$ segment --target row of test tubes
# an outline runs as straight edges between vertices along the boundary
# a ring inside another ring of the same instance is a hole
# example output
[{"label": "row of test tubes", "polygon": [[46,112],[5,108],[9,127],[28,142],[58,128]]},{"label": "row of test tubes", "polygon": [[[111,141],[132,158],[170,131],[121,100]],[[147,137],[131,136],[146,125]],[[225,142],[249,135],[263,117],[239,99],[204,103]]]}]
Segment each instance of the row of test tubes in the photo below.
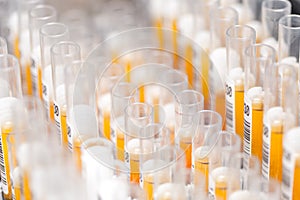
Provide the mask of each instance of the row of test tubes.
[{"label": "row of test tubes", "polygon": [[12,34],[1,41],[0,72],[1,145],[0,156],[2,199],[211,199],[300,199],[298,188],[299,180],[299,110],[298,90],[300,25],[300,15],[291,15],[291,4],[286,0],[244,1],[189,1],[155,0],[145,3],[153,28],[143,28],[113,34],[101,43],[87,56],[85,41],[81,40],[77,44],[63,17],[57,23],[58,15],[56,8],[39,0],[17,1],[17,12],[11,13],[8,23],[0,26],[7,26]]}]

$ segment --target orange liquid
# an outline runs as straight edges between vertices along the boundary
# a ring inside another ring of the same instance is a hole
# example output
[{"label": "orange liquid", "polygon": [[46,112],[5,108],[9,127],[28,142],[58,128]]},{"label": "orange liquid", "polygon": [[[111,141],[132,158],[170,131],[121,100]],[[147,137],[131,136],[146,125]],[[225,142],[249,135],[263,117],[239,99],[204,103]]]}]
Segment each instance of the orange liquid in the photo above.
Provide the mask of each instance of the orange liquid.
[{"label": "orange liquid", "polygon": [[178,29],[177,26],[177,22],[175,18],[172,22],[172,28],[173,32],[172,36],[173,46],[174,51],[173,58],[174,69],[178,69],[179,68],[178,64],[179,65],[178,47],[177,38],[177,33]]},{"label": "orange liquid", "polygon": [[5,200],[8,199],[12,199],[12,195],[11,186],[12,188],[10,177],[10,168],[8,154],[9,153],[7,140],[9,136],[9,134],[13,131],[12,124],[8,122],[2,126],[2,145],[4,161],[5,165],[6,177],[8,188],[8,194],[5,194],[3,191],[4,196],[3,194]]},{"label": "orange liquid", "polygon": [[[243,141],[244,135],[244,85],[236,85],[235,88],[235,119],[236,135],[237,133],[240,137],[241,141]],[[240,148],[243,149],[243,148],[244,147]]]},{"label": "orange liquid", "polygon": [[143,86],[141,86],[139,90],[139,96],[140,102],[144,103],[145,101],[145,87]]},{"label": "orange liquid", "polygon": [[67,120],[66,109],[66,105],[64,105],[63,107],[62,105],[61,112],[61,127],[62,139],[62,143],[64,147],[68,148],[68,134],[67,136],[68,132]]},{"label": "orange liquid", "polygon": [[208,157],[204,157],[206,158],[195,158],[195,170],[200,172],[205,175],[205,190],[207,193],[208,189],[208,185],[209,171],[209,161]]},{"label": "orange liquid", "polygon": [[73,141],[73,154],[76,165],[79,172],[81,172],[82,168],[81,153],[81,140],[77,137],[75,136],[74,140]]},{"label": "orange liquid", "polygon": [[124,134],[121,132],[117,130],[116,132],[117,132],[116,140],[117,152],[117,158],[122,161],[124,161]]},{"label": "orange liquid", "polygon": [[221,176],[222,177],[219,177],[215,184],[215,194],[216,200],[226,200],[227,198],[227,181],[225,177]]},{"label": "orange liquid", "polygon": [[139,154],[136,154],[130,153],[130,182],[134,183],[139,184],[140,177],[139,168]]},{"label": "orange liquid", "polygon": [[19,38],[17,35],[14,40],[13,48],[14,50],[14,54],[19,61],[21,57],[21,55],[19,45]]},{"label": "orange liquid", "polygon": [[271,132],[270,159],[270,177],[271,177],[281,182],[282,178],[282,159],[283,149],[282,145],[283,137],[283,126],[282,122],[278,121],[271,125]]},{"label": "orange liquid", "polygon": [[181,138],[180,139],[180,147],[185,153],[186,164],[186,168],[191,168],[191,162],[192,158],[191,160],[192,148],[192,144],[191,146],[192,141],[191,137],[183,137]]},{"label": "orange liquid", "polygon": [[37,80],[38,82],[38,94],[41,100],[43,100],[42,93],[43,88],[42,85],[42,70],[40,66],[38,66]]},{"label": "orange liquid", "polygon": [[21,188],[18,186],[17,188],[15,185],[14,190],[15,196],[15,200],[21,200]]},{"label": "orange liquid", "polygon": [[160,18],[156,20],[155,19],[154,26],[157,27],[157,36],[159,41],[159,45],[162,50],[164,46],[164,40],[162,28],[163,28],[163,20]]},{"label": "orange liquid", "polygon": [[189,86],[191,89],[193,86],[193,66],[192,62],[193,56],[193,50],[191,45],[189,45],[186,47],[185,54],[185,59],[186,59],[185,63],[186,73],[188,78]]},{"label": "orange liquid", "polygon": [[148,176],[144,176],[143,184],[143,188],[146,193],[146,199],[149,200],[153,200],[153,185],[154,187],[153,176],[151,175],[146,175]]},{"label": "orange liquid", "polygon": [[258,157],[261,163],[262,161],[263,142],[263,103],[261,102],[259,103],[252,103],[252,131],[251,136],[252,134],[251,149],[251,154]]},{"label": "orange liquid", "polygon": [[300,192],[299,188],[300,182],[300,158],[298,157],[297,157],[295,165],[294,174],[293,190],[293,200],[299,200],[300,198]]},{"label": "orange liquid", "polygon": [[54,120],[54,105],[53,101],[50,101],[49,104],[49,112],[50,118],[53,122]]},{"label": "orange liquid", "polygon": [[103,122],[103,129],[104,137],[108,139],[109,140],[111,139],[110,135],[111,131],[110,124],[110,112],[108,111],[104,111]]},{"label": "orange liquid", "polygon": [[126,64],[125,70],[126,76],[126,81],[129,82],[131,81],[130,70],[131,72],[131,64],[129,60]]},{"label": "orange liquid", "polygon": [[32,79],[31,72],[31,63],[29,62],[27,62],[25,68],[26,79],[27,87],[27,91],[28,95],[32,95],[33,93]]},{"label": "orange liquid", "polygon": [[29,180],[28,173],[26,172],[24,172],[23,181],[23,190],[24,198],[25,200],[29,200],[33,199],[31,197],[31,192],[29,184]]},{"label": "orange liquid", "polygon": [[[205,52],[203,52],[201,58],[201,67],[202,75],[200,79],[201,81],[203,97],[204,97],[204,108],[208,110],[210,107],[210,103],[209,86],[210,85],[209,78],[209,68],[210,62],[208,57]],[[225,92],[223,92],[224,94],[225,96]],[[218,105],[217,103],[216,106]],[[224,108],[225,110],[225,107]]]},{"label": "orange liquid", "polygon": [[218,112],[222,117],[223,124],[222,129],[225,130],[226,126],[226,120],[225,122],[226,117],[225,110],[225,91],[221,90],[223,91],[220,91],[216,92],[216,112]]}]

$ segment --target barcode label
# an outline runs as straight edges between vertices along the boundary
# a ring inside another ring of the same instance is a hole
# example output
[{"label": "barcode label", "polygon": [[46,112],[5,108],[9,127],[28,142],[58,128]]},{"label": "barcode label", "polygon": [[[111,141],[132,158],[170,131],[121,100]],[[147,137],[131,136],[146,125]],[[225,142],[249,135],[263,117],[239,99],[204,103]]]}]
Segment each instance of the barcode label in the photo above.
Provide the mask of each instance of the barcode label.
[{"label": "barcode label", "polygon": [[55,122],[57,130],[58,130],[59,135],[62,135],[61,130],[61,114],[59,104],[58,106],[57,102],[53,101],[53,105],[54,117]]},{"label": "barcode label", "polygon": [[68,147],[72,153],[73,150],[73,142],[72,129],[69,122],[67,120],[67,129],[68,143]]},{"label": "barcode label", "polygon": [[265,123],[264,122],[263,133],[263,147],[262,164],[262,174],[264,178],[269,179],[269,175],[270,161],[270,150],[271,132],[270,125]]},{"label": "barcode label", "polygon": [[251,155],[251,154],[252,148],[251,150],[252,144],[252,137],[251,139],[252,131],[252,105],[251,100],[247,97],[249,96],[245,95],[244,104],[244,153],[248,154],[246,155]]},{"label": "barcode label", "polygon": [[0,137],[1,138],[0,141],[0,159],[1,175],[1,183],[2,189],[5,194],[8,194],[8,187],[7,178],[8,180],[7,174],[7,170],[4,155],[5,157],[4,152],[4,147],[3,140],[4,140],[2,132],[0,131],[1,136]]},{"label": "barcode label", "polygon": [[288,150],[286,145],[284,148],[283,156],[282,169],[282,188],[281,186],[282,192],[282,197],[281,199],[287,200],[292,199],[293,193],[294,171],[295,167],[296,157],[292,155],[291,151]]},{"label": "barcode label", "polygon": [[234,133],[235,133],[235,114],[234,116],[235,110],[235,102],[234,104],[235,96],[235,92],[234,81],[230,79],[226,79],[226,99],[226,127],[227,131]]}]

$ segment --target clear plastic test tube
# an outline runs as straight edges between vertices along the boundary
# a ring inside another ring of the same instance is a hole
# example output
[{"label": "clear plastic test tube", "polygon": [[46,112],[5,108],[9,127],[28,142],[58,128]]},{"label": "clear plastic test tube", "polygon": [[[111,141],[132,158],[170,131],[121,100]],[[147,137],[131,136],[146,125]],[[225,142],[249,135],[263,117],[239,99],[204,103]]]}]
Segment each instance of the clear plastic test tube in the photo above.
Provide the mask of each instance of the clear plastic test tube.
[{"label": "clear plastic test tube", "polygon": [[149,155],[141,155],[141,165],[142,183],[141,187],[143,188],[146,193],[147,198],[145,199],[150,200],[154,199],[154,193],[155,191],[161,184],[168,183],[172,182],[172,168],[175,163],[177,159],[178,153],[175,147],[170,146],[166,146],[152,153],[151,157],[149,160]]},{"label": "clear plastic test tube", "polygon": [[175,118],[176,122],[175,131],[175,140],[176,144],[180,147],[185,154],[186,162],[186,168],[191,168],[192,164],[192,140],[194,136],[194,122],[193,118],[196,113],[204,109],[204,98],[202,94],[194,90],[183,90],[176,96],[175,111]]},{"label": "clear plastic test tube", "polygon": [[[75,61],[71,64],[68,64],[65,69],[65,76],[66,80],[65,84],[66,104],[67,115],[62,118],[63,120],[67,120],[68,130],[68,143],[69,149],[72,149],[73,153],[74,159],[76,163],[78,170],[81,170],[81,147],[83,142],[88,139],[94,137],[98,136],[98,129],[95,112],[92,106],[89,105],[94,91],[93,80],[89,80],[89,73],[84,71],[84,73],[78,73],[85,69],[93,71],[94,66],[90,63],[81,61]],[[81,84],[77,85],[77,81]]]},{"label": "clear plastic test tube", "polygon": [[222,199],[226,199],[227,195],[228,185],[235,185],[239,186],[239,177],[237,180],[235,174],[240,171],[235,169],[230,168],[230,160],[231,156],[240,151],[241,146],[241,142],[240,138],[237,134],[233,134],[229,132],[223,131],[219,133],[217,142],[209,159],[209,195],[217,200]]},{"label": "clear plastic test tube", "polygon": [[256,39],[256,35],[255,31],[252,27],[245,25],[234,25],[229,28],[226,32],[226,41],[227,63],[226,88],[226,130],[230,132],[238,134],[243,141],[244,125],[243,127],[244,115],[244,83],[245,79],[244,75],[245,65],[245,49],[250,45],[255,43]]},{"label": "clear plastic test tube", "polygon": [[0,119],[1,129],[1,149],[0,153],[1,175],[2,190],[4,199],[12,199],[11,183],[9,166],[8,159],[8,144],[6,139],[11,132],[19,125],[14,123],[14,114],[19,111],[15,109],[19,101],[18,99],[22,98],[22,93],[19,62],[16,57],[9,54],[2,54],[0,57],[0,80],[1,84],[0,105],[1,115]]},{"label": "clear plastic test tube", "polygon": [[[206,78],[207,85],[212,84],[214,89],[215,97],[215,101],[213,102],[215,105],[215,110],[220,113],[223,119],[225,126],[225,121],[226,117],[225,112],[225,87],[219,87],[225,83],[225,76],[227,67],[226,64],[226,30],[230,27],[238,23],[238,14],[236,10],[230,7],[219,7],[212,9],[210,14],[211,18],[210,23],[210,45],[209,52],[210,58],[215,65],[216,71],[217,69],[217,74],[221,77],[221,83],[216,83],[214,82],[210,83],[210,79]],[[210,72],[208,66],[206,70],[201,73],[206,74],[208,78],[209,77],[216,72],[211,71]],[[203,94],[207,99],[208,95],[209,97],[208,92]]]},{"label": "clear plastic test tube", "polygon": [[146,103],[140,103],[136,102],[138,103],[133,103],[128,105],[125,109],[125,132],[126,130],[125,137],[125,162],[130,170],[130,180],[131,182],[139,184],[140,180],[140,154],[148,154],[154,151],[153,136],[143,136],[142,129],[147,125],[153,121],[153,107]]},{"label": "clear plastic test tube", "polygon": [[299,135],[300,129],[299,127],[290,130],[284,135],[283,142],[283,154],[282,161],[283,167],[282,176],[282,186],[281,184],[282,199],[299,199],[300,197],[300,191],[296,188],[299,184],[300,180],[300,154],[299,143],[300,139]]},{"label": "clear plastic test tube", "polygon": [[29,11],[29,25],[30,45],[31,67],[30,71],[31,71],[31,77],[32,92],[35,96],[39,96],[41,100],[42,98],[42,89],[38,84],[38,77],[42,77],[37,75],[42,72],[37,70],[42,68],[41,67],[41,58],[40,39],[39,30],[42,25],[52,22],[56,21],[57,16],[56,9],[52,6],[42,4],[44,5],[38,5],[33,8]]},{"label": "clear plastic test tube", "polygon": [[117,63],[113,63],[107,67],[98,83],[97,92],[97,107],[99,120],[100,130],[103,136],[112,141],[115,143],[116,141],[116,137],[115,132],[111,129],[112,119],[111,109],[112,105],[111,98],[112,100],[111,91],[112,89],[115,85],[119,79],[120,77],[124,75],[124,70],[122,66]]},{"label": "clear plastic test tube", "polygon": [[[278,51],[279,55],[279,62],[280,62],[284,61],[282,60],[288,57],[293,59],[297,61],[299,64],[299,52],[300,46],[299,48],[300,36],[300,15],[286,15],[279,20],[278,37],[279,47]],[[288,63],[291,64],[295,64],[293,63]]]},{"label": "clear plastic test tube", "polygon": [[244,98],[244,152],[249,155],[257,156],[261,163],[262,159],[262,154],[263,122],[264,100],[264,82],[266,76],[272,76],[272,73],[268,73],[268,71],[273,70],[268,68],[275,68],[276,50],[269,45],[261,44],[254,44],[246,48],[245,53],[245,84],[244,89],[245,91]]},{"label": "clear plastic test tube", "polygon": [[[268,40],[273,40],[275,43],[278,39],[278,23],[281,17],[282,17],[291,13],[291,4],[289,1],[283,0],[267,0],[262,2],[262,13],[263,33],[263,37],[264,41],[263,43],[267,41]],[[277,48],[273,46],[276,50],[277,50]]]},{"label": "clear plastic test tube", "polygon": [[215,145],[217,141],[219,132],[222,130],[222,118],[219,113],[209,110],[203,110],[197,113],[193,116],[196,118],[197,123],[195,126],[195,133],[192,142],[192,167],[195,172],[199,172],[203,174],[205,178],[205,191],[208,192],[208,186],[209,164],[209,157],[212,152]]},{"label": "clear plastic test tube", "polygon": [[47,116],[49,120],[54,120],[53,99],[53,90],[51,82],[52,82],[51,58],[50,50],[52,46],[56,43],[61,41],[65,41],[69,39],[69,35],[68,28],[64,24],[60,23],[56,23],[52,22],[54,23],[49,23],[42,26],[39,31],[40,33],[41,60],[41,65],[38,69],[38,82],[39,88],[42,88],[42,97],[45,107]]},{"label": "clear plastic test tube", "polygon": [[[298,87],[294,87],[297,85],[297,72],[294,67],[295,66],[284,64],[279,64],[277,67],[277,76],[274,76],[272,81],[275,86],[273,90],[269,84],[265,91],[266,94],[265,99],[268,98],[274,102],[268,102],[269,104],[265,106],[264,115],[263,151],[262,164],[262,173],[265,179],[273,178],[281,182],[282,178],[282,174],[283,136],[290,128],[297,126],[298,122]],[[278,80],[277,86],[274,82],[274,77]],[[272,95],[268,92],[266,91],[273,91]]]},{"label": "clear plastic test tube", "polygon": [[19,42],[14,44],[18,45],[20,45],[15,47],[16,56],[18,57],[21,66],[22,76],[22,85],[24,94],[32,95],[33,93],[32,89],[31,74],[31,64],[32,66],[30,55],[30,45],[29,24],[29,11],[37,5],[43,2],[43,0],[26,0],[24,1],[18,1],[18,38],[15,39],[20,41]]},{"label": "clear plastic test tube", "polygon": [[81,59],[80,46],[74,42],[70,41],[62,41],[55,44],[51,47],[51,61],[52,79],[52,83],[48,83],[53,86],[53,94],[54,118],[57,129],[62,145],[67,148],[68,146],[68,129],[67,124],[65,119],[64,121],[64,116],[66,116],[66,106],[65,77],[65,68],[72,63]]},{"label": "clear plastic test tube", "polygon": [[124,135],[125,129],[125,123],[124,119],[125,111],[126,106],[131,103],[134,102],[134,99],[136,91],[135,85],[132,83],[124,82],[120,82],[114,86],[111,93],[112,97],[112,115],[113,121],[112,128],[115,133],[116,137],[116,141],[117,157],[119,160],[124,161],[124,153],[125,133]]}]

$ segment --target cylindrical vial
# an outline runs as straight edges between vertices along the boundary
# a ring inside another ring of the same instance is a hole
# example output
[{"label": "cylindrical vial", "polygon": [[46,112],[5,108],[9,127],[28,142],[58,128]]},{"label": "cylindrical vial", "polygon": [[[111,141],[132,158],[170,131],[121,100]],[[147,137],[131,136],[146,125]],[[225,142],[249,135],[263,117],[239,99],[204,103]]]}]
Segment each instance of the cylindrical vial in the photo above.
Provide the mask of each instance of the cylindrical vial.
[{"label": "cylindrical vial", "polygon": [[81,59],[80,54],[80,49],[79,45],[73,42],[69,41],[62,41],[55,44],[51,47],[51,65],[52,81],[50,84],[53,89],[53,100],[54,118],[58,133],[60,137],[61,143],[64,147],[68,148],[68,134],[67,136],[68,131],[67,124],[64,116],[66,116],[66,100],[65,85],[66,79],[65,68],[69,66],[73,62]]},{"label": "cylindrical vial", "polygon": [[41,58],[40,47],[40,37],[39,30],[42,25],[52,22],[56,21],[57,14],[55,9],[53,6],[47,5],[37,5],[36,7],[32,8],[29,12],[29,25],[30,45],[31,67],[30,71],[31,73],[31,79],[32,91],[33,95],[38,96],[42,99],[42,87],[38,87],[38,77],[41,77],[41,61],[40,56]]},{"label": "cylindrical vial", "polygon": [[275,68],[275,59],[276,53],[275,49],[270,46],[263,44],[255,44],[246,48],[245,53],[245,59],[246,63],[245,68],[244,107],[244,152],[249,155],[257,156],[261,162],[262,160],[262,149],[263,127],[264,96],[264,85],[265,77],[273,75],[267,73],[269,69],[267,68]]},{"label": "cylindrical vial", "polygon": [[238,134],[243,141],[243,135],[244,129],[243,125],[244,113],[244,81],[245,77],[244,73],[245,67],[245,48],[256,42],[256,35],[255,31],[252,27],[245,25],[236,25],[229,28],[226,33],[226,41],[227,63],[226,90],[226,127],[227,131]]},{"label": "cylindrical vial", "polygon": [[41,73],[38,73],[38,74],[39,90],[42,88],[42,97],[45,107],[47,111],[46,113],[48,117],[48,119],[53,120],[54,120],[53,101],[53,89],[51,86],[52,81],[51,58],[50,52],[51,46],[60,41],[68,40],[69,38],[69,34],[68,29],[64,24],[60,23],[56,23],[52,22],[54,23],[50,23],[43,25],[40,29],[40,36],[41,58],[41,68],[37,70],[39,71],[40,69]]}]

